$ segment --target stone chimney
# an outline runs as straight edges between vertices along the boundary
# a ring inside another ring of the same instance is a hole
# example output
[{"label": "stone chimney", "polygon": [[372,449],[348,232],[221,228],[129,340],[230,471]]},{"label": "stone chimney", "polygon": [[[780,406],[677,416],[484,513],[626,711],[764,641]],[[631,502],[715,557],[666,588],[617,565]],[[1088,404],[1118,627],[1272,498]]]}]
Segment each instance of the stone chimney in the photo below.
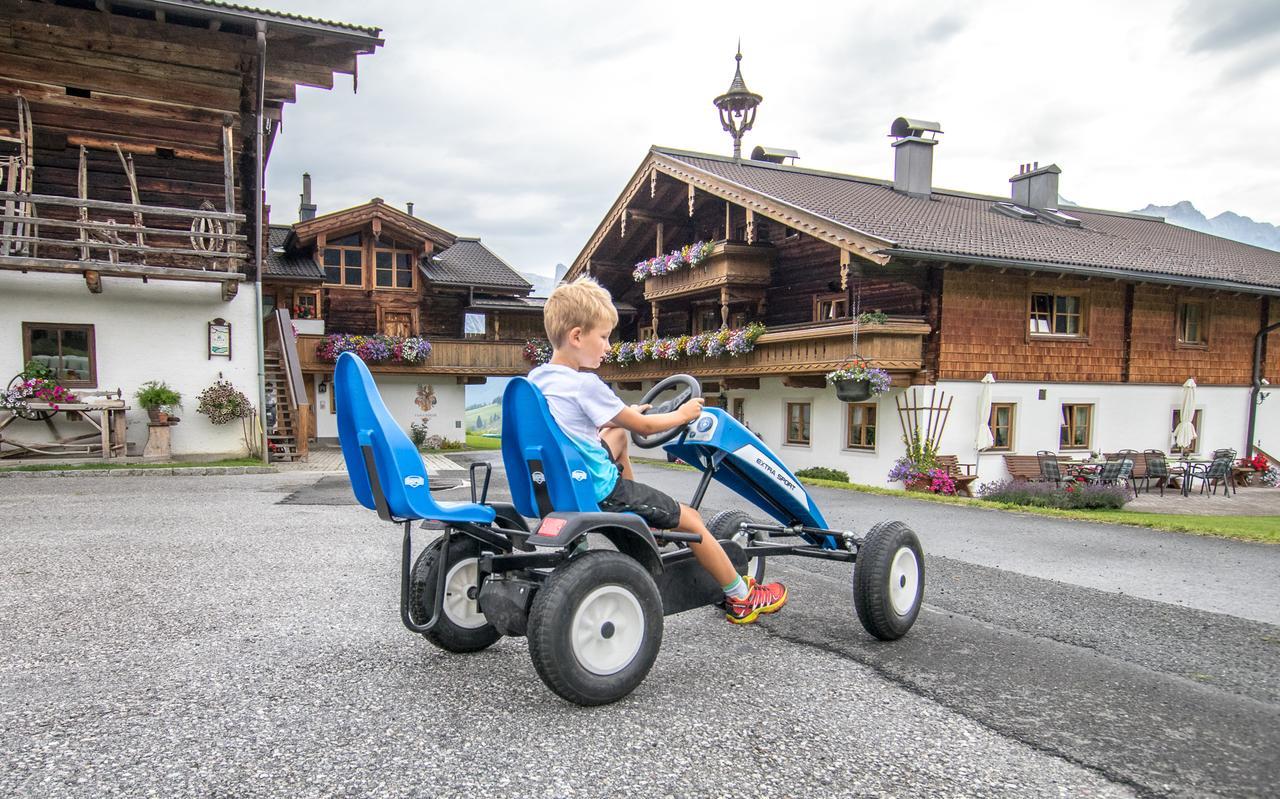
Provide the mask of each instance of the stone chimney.
[{"label": "stone chimney", "polygon": [[1018,174],[1009,179],[1012,186],[1011,196],[1014,203],[1024,207],[1043,210],[1050,209],[1057,209],[1059,204],[1059,176],[1062,170],[1054,163],[1042,168],[1036,162],[1020,165]]},{"label": "stone chimney", "polygon": [[915,197],[929,197],[931,193],[933,154],[933,147],[939,144],[935,136],[941,132],[940,123],[899,117],[892,123],[891,134],[896,140],[891,144],[895,149],[894,189]]},{"label": "stone chimney", "polygon": [[299,210],[299,221],[306,221],[314,218],[316,214],[317,206],[312,203],[311,194],[311,177],[309,173],[303,173],[303,187]]}]

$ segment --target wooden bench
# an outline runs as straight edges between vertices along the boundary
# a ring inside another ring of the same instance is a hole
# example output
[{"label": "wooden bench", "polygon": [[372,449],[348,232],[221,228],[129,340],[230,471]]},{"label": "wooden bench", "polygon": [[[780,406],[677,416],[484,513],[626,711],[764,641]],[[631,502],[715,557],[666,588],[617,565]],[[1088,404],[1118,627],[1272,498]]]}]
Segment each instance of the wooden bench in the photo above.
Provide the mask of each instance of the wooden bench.
[{"label": "wooden bench", "polygon": [[1013,479],[1026,481],[1039,480],[1041,475],[1038,456],[1032,455],[1007,455],[1003,455],[1007,471]]},{"label": "wooden bench", "polygon": [[957,495],[962,495],[972,497],[972,483],[977,480],[978,476],[973,474],[974,464],[960,464],[956,455],[940,455],[936,457],[936,464],[946,470],[955,485]]}]

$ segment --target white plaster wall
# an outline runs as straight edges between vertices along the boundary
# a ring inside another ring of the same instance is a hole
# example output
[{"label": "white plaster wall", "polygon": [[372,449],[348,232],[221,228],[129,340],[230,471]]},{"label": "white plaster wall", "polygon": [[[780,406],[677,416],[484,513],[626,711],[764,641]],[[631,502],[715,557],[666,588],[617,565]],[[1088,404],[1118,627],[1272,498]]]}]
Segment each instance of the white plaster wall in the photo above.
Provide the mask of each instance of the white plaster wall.
[{"label": "white plaster wall", "polygon": [[[184,397],[181,423],[172,430],[172,450],[175,455],[244,455],[246,451],[239,423],[215,427],[196,411],[197,395],[222,375],[258,404],[259,391],[257,371],[256,308],[252,285],[243,285],[232,302],[222,301],[220,284],[102,277],[103,293],[90,294],[81,276],[0,271],[0,379],[6,381],[22,369],[22,322],[94,324],[98,390],[121,388],[132,409],[128,413],[129,439],[140,453],[147,436],[146,412],[136,406],[133,394],[146,380],[164,380]],[[207,357],[207,323],[219,317],[232,323],[232,359]],[[22,439],[48,440],[44,424],[16,421],[6,431]],[[70,431],[71,425],[58,417],[58,423]]]},{"label": "white plaster wall", "polygon": [[[781,378],[762,378],[759,390],[726,391],[732,409],[732,397],[745,397],[745,418],[752,429],[794,470],[820,465],[847,471],[852,481],[872,485],[890,485],[885,478],[894,461],[906,453],[894,398],[912,389],[898,389],[877,398],[878,414],[877,446],[874,451],[844,449],[846,417],[845,404],[837,400],[833,389],[798,389],[783,387]],[[1058,451],[1061,404],[1071,402],[1094,403],[1093,451],[1171,449],[1172,412],[1181,406],[1182,386],[997,382],[993,386],[991,401],[1016,403],[1013,454],[1033,455],[1043,449]],[[935,387],[953,400],[939,452],[957,456],[961,463],[978,463],[979,483],[1008,477],[1001,451],[975,455],[980,383],[945,381]],[[1242,452],[1246,433],[1248,389],[1241,387],[1202,387],[1197,390],[1197,407],[1202,413],[1200,452],[1207,453],[1217,448],[1232,448]],[[808,446],[783,444],[786,401],[812,401],[812,443]],[[1256,443],[1280,455],[1280,387],[1259,408]],[[931,386],[914,388],[921,400],[927,400]],[[623,393],[626,402],[639,402],[640,391]],[[1046,399],[1039,399],[1039,389],[1046,391]]]},{"label": "white plaster wall", "polygon": [[[425,417],[428,422],[428,434],[441,436],[454,441],[464,441],[465,386],[458,385],[455,377],[446,375],[388,375],[374,373],[374,380],[385,404],[401,428],[407,433],[412,423]],[[331,378],[325,392],[316,394],[317,437],[321,439],[337,439],[336,417],[330,409],[333,396]],[[433,386],[436,403],[430,411],[424,412],[416,403],[419,385]]]}]

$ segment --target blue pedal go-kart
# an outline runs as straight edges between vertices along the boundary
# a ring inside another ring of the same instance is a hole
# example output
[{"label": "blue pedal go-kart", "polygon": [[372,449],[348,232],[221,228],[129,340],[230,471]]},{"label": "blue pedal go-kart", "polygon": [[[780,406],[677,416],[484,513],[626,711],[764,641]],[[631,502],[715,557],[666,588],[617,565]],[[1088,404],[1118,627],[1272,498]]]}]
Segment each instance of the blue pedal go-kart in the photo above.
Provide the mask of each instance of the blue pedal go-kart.
[{"label": "blue pedal go-kart", "polygon": [[[335,364],[335,395],[339,436],[355,498],[382,518],[403,525],[400,612],[405,627],[450,652],[478,652],[505,636],[526,636],[534,668],[551,691],[578,705],[600,705],[625,697],[643,681],[659,653],[665,616],[722,602],[722,590],[694,558],[687,545],[696,535],[652,529],[636,514],[600,512],[581,455],[553,421],[541,392],[525,378],[512,379],[503,396],[502,456],[513,502],[488,502],[489,464],[471,465],[471,502],[439,502],[433,498],[422,458],[388,412],[363,361],[347,352]],[[703,472],[689,504],[696,509],[715,479],[774,520],[764,523],[735,508],[717,513],[708,525],[740,573],[762,580],[768,558],[787,555],[853,563],[852,602],[862,626],[878,640],[897,640],[912,627],[921,606],[925,579],[922,549],[913,531],[897,521],[877,523],[865,536],[830,528],[802,485],[758,437],[721,409],[708,407],[690,425],[648,437],[631,436],[638,447],[659,447]],[[680,393],[647,412],[666,413],[702,392],[696,378],[677,374],[655,385],[641,402],[652,403],[671,389]],[[413,559],[412,535],[414,522],[443,532]]]}]

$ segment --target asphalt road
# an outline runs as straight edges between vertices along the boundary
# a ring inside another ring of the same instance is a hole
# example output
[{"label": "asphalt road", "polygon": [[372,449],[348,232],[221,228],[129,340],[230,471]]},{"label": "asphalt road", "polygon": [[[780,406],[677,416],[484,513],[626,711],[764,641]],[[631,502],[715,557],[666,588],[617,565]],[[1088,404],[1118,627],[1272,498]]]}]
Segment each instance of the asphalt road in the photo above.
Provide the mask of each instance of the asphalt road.
[{"label": "asphalt road", "polygon": [[[476,656],[447,655],[398,626],[398,531],[352,503],[342,479],[295,473],[272,476],[9,480],[0,508],[0,796],[194,795],[669,796],[987,796],[1266,795],[1280,782],[1280,629],[1264,621],[1269,588],[1251,583],[1256,573],[1276,578],[1279,549],[1109,527],[1068,524],[1050,536],[1030,532],[1026,517],[835,492],[819,499],[833,523],[863,528],[882,516],[899,517],[918,529],[929,554],[925,612],[906,639],[883,645],[863,633],[850,607],[848,567],[815,561],[775,561],[770,574],[787,582],[794,597],[784,611],[748,628],[728,625],[709,609],[668,618],[662,652],[646,683],[617,705],[587,710],[565,704],[540,684],[520,639],[506,639]],[[1161,550],[1151,574],[1116,578],[1072,571],[1071,547],[1092,549],[1099,569],[1124,559],[1113,547]],[[645,467],[645,477],[687,497],[691,474]]]}]

